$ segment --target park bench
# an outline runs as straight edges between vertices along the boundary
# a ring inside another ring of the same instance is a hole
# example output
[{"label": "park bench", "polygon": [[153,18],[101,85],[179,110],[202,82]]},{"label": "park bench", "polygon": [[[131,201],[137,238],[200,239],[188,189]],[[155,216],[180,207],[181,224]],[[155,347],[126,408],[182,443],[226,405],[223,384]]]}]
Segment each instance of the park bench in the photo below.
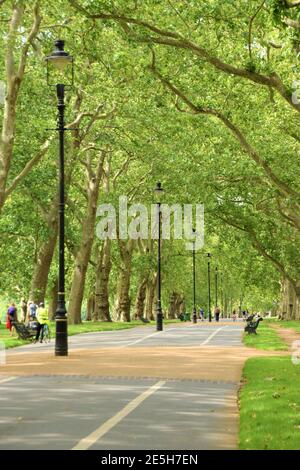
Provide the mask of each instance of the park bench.
[{"label": "park bench", "polygon": [[15,329],[18,335],[18,338],[24,340],[31,340],[35,339],[36,335],[36,331],[31,329],[27,327],[22,323],[17,322],[13,322],[12,325]]},{"label": "park bench", "polygon": [[185,321],[190,321],[190,314],[188,313],[181,313],[178,318],[182,321],[187,322]]},{"label": "park bench", "polygon": [[257,334],[256,331],[260,322],[264,319],[260,317],[255,320],[254,320],[253,316],[252,316],[247,319],[247,324],[244,330],[246,332],[249,334]]}]

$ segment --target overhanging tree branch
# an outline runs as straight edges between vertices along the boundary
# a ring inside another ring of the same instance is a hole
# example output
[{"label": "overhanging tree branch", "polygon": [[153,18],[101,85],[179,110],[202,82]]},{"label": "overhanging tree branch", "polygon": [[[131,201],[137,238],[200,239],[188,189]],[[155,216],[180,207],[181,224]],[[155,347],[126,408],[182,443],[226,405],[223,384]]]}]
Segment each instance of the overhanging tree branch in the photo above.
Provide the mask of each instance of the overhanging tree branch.
[{"label": "overhanging tree branch", "polygon": [[170,81],[160,74],[153,64],[148,68],[172,93],[183,101],[192,112],[194,115],[201,114],[209,115],[217,118],[227,127],[238,141],[244,150],[256,163],[264,172],[270,182],[279,190],[282,195],[295,197],[300,200],[300,194],[294,190],[287,184],[278,178],[274,173],[268,164],[251,145],[247,140],[245,136],[239,128],[223,114],[217,110],[210,108],[205,108],[194,104],[183,92],[173,85]]},{"label": "overhanging tree branch", "polygon": [[5,200],[11,194],[20,183],[28,174],[31,170],[41,159],[47,152],[53,139],[53,137],[52,137],[46,141],[42,146],[40,150],[34,155],[30,161],[26,163],[26,164],[20,173],[15,177],[10,186],[6,189],[5,194]]},{"label": "overhanging tree branch", "polygon": [[276,269],[278,271],[290,282],[296,293],[297,290],[297,283],[291,276],[282,263],[267,251],[262,242],[260,241],[252,228],[244,224],[244,225],[237,224],[235,221],[226,217],[216,214],[217,218],[218,218],[228,225],[229,225],[248,234],[248,235],[253,247],[259,253],[266,259],[271,262]]},{"label": "overhanging tree branch", "polygon": [[141,27],[156,34],[156,36],[139,36],[129,29],[125,28],[126,33],[130,35],[132,39],[142,43],[158,44],[188,50],[207,62],[217,69],[225,73],[247,79],[255,83],[265,86],[274,88],[288,103],[292,107],[300,113],[300,104],[292,102],[292,94],[289,89],[285,86],[278,75],[274,72],[268,76],[242,68],[236,67],[229,64],[216,57],[202,47],[191,41],[183,37],[180,33],[162,29],[146,21],[119,14],[115,12],[109,13],[100,12],[96,14],[90,13],[87,9],[83,7],[75,0],[69,0],[69,4],[89,18],[94,19],[118,21],[121,24],[129,24]]}]

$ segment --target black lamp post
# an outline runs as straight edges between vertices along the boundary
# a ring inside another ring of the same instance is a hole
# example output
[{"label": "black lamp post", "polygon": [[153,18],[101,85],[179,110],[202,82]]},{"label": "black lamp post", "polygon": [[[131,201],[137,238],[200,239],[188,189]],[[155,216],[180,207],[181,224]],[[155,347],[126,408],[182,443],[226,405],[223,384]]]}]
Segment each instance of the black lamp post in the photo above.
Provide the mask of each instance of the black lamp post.
[{"label": "black lamp post", "polygon": [[158,242],[157,265],[157,271],[158,269],[157,278],[157,296],[156,319],[156,327],[157,331],[163,331],[163,316],[161,304],[161,202],[160,198],[162,195],[164,190],[163,189],[160,182],[158,182],[155,191],[157,198],[158,223]]},{"label": "black lamp post", "polygon": [[[56,88],[57,97],[58,103],[57,107],[58,111],[58,122],[57,129],[59,137],[59,265],[58,288],[58,304],[55,317],[56,324],[55,353],[56,356],[68,356],[68,351],[67,322],[65,299],[65,277],[64,254],[65,241],[64,226],[65,193],[64,182],[64,135],[65,129],[64,114],[65,106],[64,101],[65,87],[69,85],[73,85],[74,72],[73,59],[68,53],[64,51],[64,40],[57,40],[55,43],[55,49],[50,56],[46,57],[47,65],[47,84]],[[71,82],[67,85],[61,82],[65,80],[65,75],[67,70],[71,65]],[[51,81],[51,69],[56,70],[57,76],[60,83],[52,84]]]},{"label": "black lamp post", "polygon": [[217,308],[218,304],[218,267],[216,267],[215,270],[215,305]]},{"label": "black lamp post", "polygon": [[[196,301],[196,282],[195,263],[195,240],[193,240],[193,312],[192,317],[193,323],[197,323]],[[193,233],[195,234],[196,232],[195,228],[193,228]]]},{"label": "black lamp post", "polygon": [[211,253],[207,253],[208,261],[208,272],[207,270],[208,278],[208,317],[210,323],[212,321],[211,308],[211,286],[210,269],[210,263]]}]

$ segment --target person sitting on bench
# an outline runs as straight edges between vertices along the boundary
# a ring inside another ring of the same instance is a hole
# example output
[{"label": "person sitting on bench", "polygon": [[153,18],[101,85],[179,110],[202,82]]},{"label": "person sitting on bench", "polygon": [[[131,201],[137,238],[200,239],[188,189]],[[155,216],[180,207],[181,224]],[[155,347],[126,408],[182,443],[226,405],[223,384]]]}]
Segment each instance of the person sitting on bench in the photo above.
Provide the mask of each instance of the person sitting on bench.
[{"label": "person sitting on bench", "polygon": [[39,327],[39,322],[38,322],[36,317],[30,316],[29,321],[26,326],[31,330],[33,331],[37,331]]}]

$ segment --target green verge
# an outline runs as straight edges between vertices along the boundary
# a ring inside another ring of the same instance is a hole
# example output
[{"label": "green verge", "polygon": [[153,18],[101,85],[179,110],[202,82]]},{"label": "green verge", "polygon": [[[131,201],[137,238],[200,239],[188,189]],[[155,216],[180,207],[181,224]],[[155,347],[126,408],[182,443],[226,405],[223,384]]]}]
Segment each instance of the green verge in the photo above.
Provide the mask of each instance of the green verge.
[{"label": "green verge", "polygon": [[277,331],[271,327],[268,321],[264,321],[259,324],[257,331],[257,335],[244,333],[243,340],[244,344],[249,347],[253,347],[262,350],[286,351],[288,348],[287,344],[281,339]]},{"label": "green verge", "polygon": [[239,393],[240,411],[240,421],[239,448],[243,450],[300,450],[300,365],[294,365],[291,361],[291,357],[269,357],[267,358],[252,358],[247,361],[243,373],[244,385]]},{"label": "green verge", "polygon": [[[154,326],[155,322],[152,322],[145,324],[139,321],[133,321],[129,322],[84,322],[80,324],[76,325],[68,325],[68,336],[70,336],[85,333],[120,330],[132,328],[139,326],[146,326],[150,325]],[[4,324],[0,324],[0,341],[4,342],[6,348],[10,348],[26,344],[29,342],[27,341],[18,340],[16,336],[10,337],[9,332],[6,328]],[[53,336],[55,329],[55,322],[50,322],[50,328]],[[164,324],[178,323],[178,320],[164,320]]]},{"label": "green verge", "polygon": [[273,320],[272,323],[284,328],[290,328],[295,330],[295,331],[300,333],[300,320],[284,320],[286,321],[278,320]]}]

